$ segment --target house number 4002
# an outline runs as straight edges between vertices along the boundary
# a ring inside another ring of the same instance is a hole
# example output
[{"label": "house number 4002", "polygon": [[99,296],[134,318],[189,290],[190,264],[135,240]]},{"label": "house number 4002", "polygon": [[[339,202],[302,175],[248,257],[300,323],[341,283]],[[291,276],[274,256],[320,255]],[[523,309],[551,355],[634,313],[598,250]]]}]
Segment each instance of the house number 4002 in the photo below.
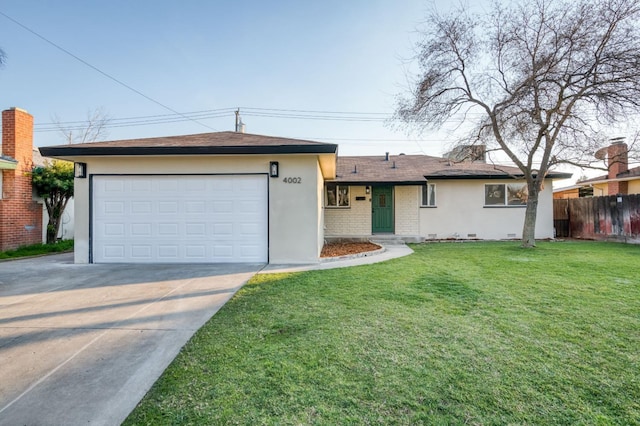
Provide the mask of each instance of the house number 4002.
[{"label": "house number 4002", "polygon": [[285,177],[283,180],[284,183],[293,184],[300,184],[301,182],[301,177]]}]

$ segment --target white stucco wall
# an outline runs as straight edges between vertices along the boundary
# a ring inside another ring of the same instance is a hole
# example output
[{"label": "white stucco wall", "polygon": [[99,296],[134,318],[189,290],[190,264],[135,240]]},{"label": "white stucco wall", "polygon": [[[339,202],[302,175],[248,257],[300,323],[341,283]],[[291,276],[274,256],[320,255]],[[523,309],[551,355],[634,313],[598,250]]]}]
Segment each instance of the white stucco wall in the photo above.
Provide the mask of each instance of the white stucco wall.
[{"label": "white stucco wall", "polygon": [[[371,214],[371,194],[366,194],[366,186],[350,186],[349,192],[350,202],[350,207],[347,208],[343,207],[324,207],[325,234],[328,236],[355,236],[370,235],[372,227]],[[365,200],[356,200],[356,197],[365,197]]]},{"label": "white stucco wall", "polygon": [[421,195],[421,187],[417,186],[396,186],[394,189],[394,203],[395,225],[395,234],[408,236],[411,235],[418,235],[420,231],[420,211],[419,206]]},{"label": "white stucco wall", "polygon": [[[302,263],[317,262],[323,241],[322,226],[313,226],[321,222],[321,205],[318,199],[318,188],[324,184],[318,165],[318,158],[314,155],[256,155],[234,156],[202,156],[115,157],[88,157],[76,158],[75,161],[87,163],[88,179],[75,179],[75,263],[89,263],[89,238],[90,232],[89,201],[90,176],[96,174],[219,174],[268,173],[270,161],[279,161],[280,174],[279,178],[268,178],[269,192],[269,263]],[[282,180],[287,177],[300,178],[300,183],[286,183]]]},{"label": "white stucco wall", "polygon": [[[524,220],[525,207],[484,207],[484,187],[485,183],[497,184],[501,183],[510,184],[514,180],[492,180],[488,182],[481,180],[445,180],[441,181],[429,180],[436,185],[436,207],[420,208],[420,235],[426,238],[445,239],[449,238],[508,239],[521,237]],[[545,189],[540,193],[537,219],[536,224],[536,238],[553,238],[553,220],[552,191],[551,180],[545,183]]]},{"label": "white stucco wall", "polygon": [[[74,198],[71,198],[68,202],[66,206],[62,216],[62,220],[58,234],[58,238],[63,240],[74,239],[74,214],[75,210],[74,205]],[[46,242],[46,233],[49,217],[44,201],[42,201],[43,205],[43,222],[42,226],[43,242]]]},{"label": "white stucco wall", "polygon": [[[525,207],[484,207],[484,187],[486,183],[498,184],[502,183],[509,184],[515,181],[507,179],[486,181],[482,180],[429,180],[436,185],[436,207],[420,207],[422,194],[422,186],[395,186],[394,191],[394,199],[395,235],[418,236],[428,239],[468,238],[487,239],[508,239],[521,237],[525,211]],[[365,196],[365,186],[351,186],[350,191],[350,208],[325,208],[325,231],[327,236],[340,236],[345,237],[371,235],[371,210],[370,195],[366,195],[366,203],[362,201],[355,201],[355,196]],[[548,181],[540,195],[536,227],[536,238],[553,238],[552,181]]]},{"label": "white stucco wall", "polygon": [[317,226],[318,242],[318,253],[321,252],[324,245],[324,207],[323,209],[324,197],[323,193],[324,191],[324,179],[322,179],[322,174],[319,162],[317,165],[317,175],[319,178],[316,183],[316,207],[318,212],[316,226]]}]

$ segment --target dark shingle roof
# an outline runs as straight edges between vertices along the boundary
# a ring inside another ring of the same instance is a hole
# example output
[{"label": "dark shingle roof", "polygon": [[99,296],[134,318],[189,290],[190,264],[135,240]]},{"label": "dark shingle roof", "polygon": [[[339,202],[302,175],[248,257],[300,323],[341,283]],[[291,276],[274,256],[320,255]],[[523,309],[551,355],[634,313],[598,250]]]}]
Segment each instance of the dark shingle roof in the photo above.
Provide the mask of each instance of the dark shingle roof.
[{"label": "dark shingle roof", "polygon": [[640,177],[640,165],[639,167],[635,167],[627,170],[628,171],[621,172],[617,174],[617,178],[638,177]]},{"label": "dark shingle roof", "polygon": [[[633,177],[640,177],[640,165],[639,167],[635,167],[623,172],[618,173],[615,177],[619,179]],[[605,181],[609,179],[608,175],[602,175],[597,177],[591,178],[584,180],[578,181],[577,184],[589,183],[596,182]]]},{"label": "dark shingle roof", "polygon": [[[409,184],[420,184],[429,179],[494,179],[512,177],[523,177],[522,173],[518,168],[477,162],[469,162],[455,163],[443,158],[423,155],[399,155],[390,157],[388,161],[382,156],[358,156],[338,157],[337,176],[334,182],[367,184],[382,183]],[[570,177],[570,174],[556,173],[551,173],[547,176],[551,178],[562,177]]]},{"label": "dark shingle roof", "polygon": [[48,147],[40,148],[42,155],[50,157],[63,156],[79,156],[86,155],[90,156],[113,155],[182,155],[205,154],[265,154],[288,153],[337,153],[337,145],[312,141],[266,136],[235,132],[217,132],[190,135],[110,141]]}]

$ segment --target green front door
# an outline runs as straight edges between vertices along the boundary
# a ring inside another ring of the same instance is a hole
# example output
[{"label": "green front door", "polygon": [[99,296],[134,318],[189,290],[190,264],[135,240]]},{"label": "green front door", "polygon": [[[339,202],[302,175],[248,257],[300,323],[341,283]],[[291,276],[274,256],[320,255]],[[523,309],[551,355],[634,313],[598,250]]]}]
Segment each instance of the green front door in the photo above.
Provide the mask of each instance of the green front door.
[{"label": "green front door", "polygon": [[390,186],[372,186],[372,233],[394,233],[393,218],[393,188]]}]

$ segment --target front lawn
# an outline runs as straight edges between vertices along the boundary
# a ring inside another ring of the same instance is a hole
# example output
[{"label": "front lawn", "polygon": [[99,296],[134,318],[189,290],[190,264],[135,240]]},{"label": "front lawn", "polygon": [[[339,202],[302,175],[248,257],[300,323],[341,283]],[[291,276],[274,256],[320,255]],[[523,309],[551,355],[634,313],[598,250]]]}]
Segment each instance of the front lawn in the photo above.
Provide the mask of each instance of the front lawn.
[{"label": "front lawn", "polygon": [[589,242],[543,242],[534,250],[520,249],[517,243],[435,243],[412,246],[417,253],[407,257],[368,266],[282,275],[257,275],[196,334],[124,424],[500,424],[640,424],[640,246]]}]

